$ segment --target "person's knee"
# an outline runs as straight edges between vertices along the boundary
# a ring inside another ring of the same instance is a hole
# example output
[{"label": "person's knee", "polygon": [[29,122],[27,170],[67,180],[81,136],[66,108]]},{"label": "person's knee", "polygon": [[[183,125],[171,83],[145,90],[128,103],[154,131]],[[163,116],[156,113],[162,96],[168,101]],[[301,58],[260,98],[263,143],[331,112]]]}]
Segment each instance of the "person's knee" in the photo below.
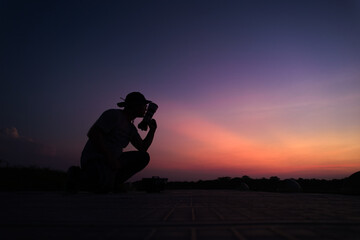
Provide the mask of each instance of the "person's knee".
[{"label": "person's knee", "polygon": [[129,171],[133,172],[137,172],[143,169],[149,164],[150,158],[149,154],[147,152],[137,151],[133,151],[131,152],[127,152],[123,154],[123,161],[124,165],[123,169],[129,169]]}]

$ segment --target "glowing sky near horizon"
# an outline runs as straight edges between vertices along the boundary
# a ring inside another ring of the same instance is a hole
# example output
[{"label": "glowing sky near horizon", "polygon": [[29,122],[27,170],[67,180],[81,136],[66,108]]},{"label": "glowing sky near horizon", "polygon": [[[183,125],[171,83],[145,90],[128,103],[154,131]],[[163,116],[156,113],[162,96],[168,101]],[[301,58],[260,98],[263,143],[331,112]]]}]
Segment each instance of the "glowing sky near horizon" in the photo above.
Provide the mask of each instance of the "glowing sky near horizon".
[{"label": "glowing sky near horizon", "polygon": [[[61,169],[78,164],[88,129],[104,110],[116,107],[116,103],[130,91],[140,91],[160,106],[155,116],[159,126],[155,140],[149,151],[151,156],[151,164],[133,179],[157,175],[174,180],[193,180],[214,178],[223,176],[280,177],[342,178],[360,169],[360,1],[259,1],[75,1],[39,1],[35,3],[6,1],[1,4],[2,27],[5,33],[1,46],[1,71],[2,86],[0,93],[2,116],[0,120],[1,136],[0,158],[5,159],[12,164],[35,165]],[[24,160],[26,154],[33,157]],[[18,154],[22,147],[24,155]]]}]

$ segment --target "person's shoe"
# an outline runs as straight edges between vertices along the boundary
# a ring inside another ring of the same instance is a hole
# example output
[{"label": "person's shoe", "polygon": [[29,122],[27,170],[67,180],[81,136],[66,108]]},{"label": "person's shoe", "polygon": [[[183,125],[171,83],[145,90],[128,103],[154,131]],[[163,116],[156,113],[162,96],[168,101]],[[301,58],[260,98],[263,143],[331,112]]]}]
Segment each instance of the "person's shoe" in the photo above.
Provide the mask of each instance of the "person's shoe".
[{"label": "person's shoe", "polygon": [[79,191],[80,183],[80,179],[81,171],[80,167],[75,166],[71,166],[68,170],[67,173],[67,177],[65,185],[65,190],[66,192],[74,194],[78,192]]}]

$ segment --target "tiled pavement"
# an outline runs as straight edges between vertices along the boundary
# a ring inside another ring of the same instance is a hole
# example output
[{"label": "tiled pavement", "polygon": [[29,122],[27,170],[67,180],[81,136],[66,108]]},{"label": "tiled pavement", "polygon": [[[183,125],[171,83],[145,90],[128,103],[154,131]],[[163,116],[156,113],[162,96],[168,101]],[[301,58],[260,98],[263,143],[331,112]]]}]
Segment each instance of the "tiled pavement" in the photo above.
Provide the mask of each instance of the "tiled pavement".
[{"label": "tiled pavement", "polygon": [[0,239],[145,239],[188,239],[192,240],[261,239],[360,239],[360,196],[296,193],[298,194],[280,193],[248,192],[217,190],[180,190],[178,191],[167,191],[157,194],[150,194],[142,192],[131,192],[123,194],[117,194],[99,195],[84,193],[73,195],[65,195],[61,193],[31,192],[16,192],[10,193],[0,192]]}]

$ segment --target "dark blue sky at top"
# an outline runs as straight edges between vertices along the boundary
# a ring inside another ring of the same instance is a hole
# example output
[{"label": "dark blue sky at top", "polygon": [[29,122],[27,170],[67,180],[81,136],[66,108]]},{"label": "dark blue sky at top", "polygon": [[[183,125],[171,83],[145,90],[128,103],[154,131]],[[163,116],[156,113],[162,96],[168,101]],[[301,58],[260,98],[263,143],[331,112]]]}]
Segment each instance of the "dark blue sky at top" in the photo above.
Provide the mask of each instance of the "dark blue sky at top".
[{"label": "dark blue sky at top", "polygon": [[[359,1],[265,1],[1,1],[0,14],[2,34],[0,52],[0,76],[1,80],[0,101],[1,111],[0,128],[14,126],[20,128],[23,134],[56,144],[70,137],[72,132],[76,132],[74,139],[82,140],[89,125],[105,107],[115,107],[115,102],[131,91],[138,90],[150,95],[152,99],[189,102],[221,97],[225,90],[234,86],[240,89],[261,87],[266,88],[275,88],[292,79],[275,78],[283,71],[298,71],[302,64],[316,65],[316,72],[327,71],[339,67],[353,67],[360,64],[360,30]],[[251,76],[255,73],[275,76],[271,82],[254,77],[221,81],[224,73],[231,73],[235,71],[237,75]]]}]

